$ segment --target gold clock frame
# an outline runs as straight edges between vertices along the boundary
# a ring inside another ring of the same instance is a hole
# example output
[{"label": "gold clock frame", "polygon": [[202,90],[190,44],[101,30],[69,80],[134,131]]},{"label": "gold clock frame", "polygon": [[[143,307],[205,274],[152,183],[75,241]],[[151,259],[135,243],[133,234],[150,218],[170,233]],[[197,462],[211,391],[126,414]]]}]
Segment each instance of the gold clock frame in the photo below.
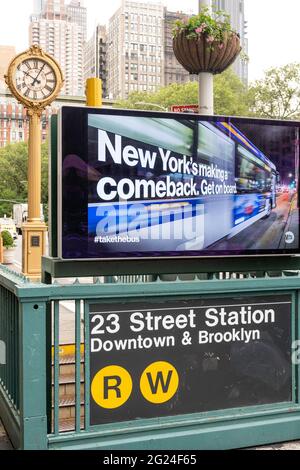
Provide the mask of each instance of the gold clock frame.
[{"label": "gold clock frame", "polygon": [[[61,90],[64,83],[63,75],[60,67],[54,58],[42,50],[42,48],[37,45],[32,45],[29,49],[15,57],[9,65],[7,75],[5,75],[5,81],[10,90],[19,103],[23,104],[27,109],[33,112],[41,113],[43,110],[55,100]],[[52,93],[47,98],[40,100],[27,99],[27,98],[20,94],[15,85],[14,77],[15,77],[17,67],[23,62],[29,59],[35,59],[37,58],[41,59],[53,69],[56,79],[56,85]]]}]

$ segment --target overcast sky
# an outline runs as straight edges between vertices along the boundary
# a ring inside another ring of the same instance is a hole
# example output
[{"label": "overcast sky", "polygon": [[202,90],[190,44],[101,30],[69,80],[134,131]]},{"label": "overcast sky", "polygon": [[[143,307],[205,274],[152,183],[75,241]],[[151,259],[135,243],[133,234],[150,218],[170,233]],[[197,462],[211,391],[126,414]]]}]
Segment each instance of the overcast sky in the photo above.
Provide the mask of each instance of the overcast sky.
[{"label": "overcast sky", "polygon": [[[250,61],[249,66],[249,74],[250,80],[263,77],[263,71],[272,66],[277,66],[292,62],[300,62],[299,34],[300,30],[299,20],[300,16],[300,0],[245,0],[247,18],[249,25],[248,32]],[[28,35],[29,17],[32,12],[33,0],[0,0],[0,45],[15,45],[18,53],[28,48]],[[85,4],[88,9],[88,27],[90,35],[96,23],[106,23],[120,4],[120,0],[85,0]],[[192,13],[197,11],[198,5],[198,0],[161,0],[171,11],[182,10]]]}]

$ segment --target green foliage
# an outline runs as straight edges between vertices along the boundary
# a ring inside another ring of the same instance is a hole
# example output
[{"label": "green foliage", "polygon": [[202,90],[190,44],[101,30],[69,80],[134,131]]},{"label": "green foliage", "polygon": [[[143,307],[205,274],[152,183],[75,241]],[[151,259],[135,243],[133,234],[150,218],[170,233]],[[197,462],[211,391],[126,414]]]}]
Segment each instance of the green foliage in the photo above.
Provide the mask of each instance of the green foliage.
[{"label": "green foliage", "polygon": [[249,110],[249,97],[247,88],[241,81],[231,68],[220,74],[214,77],[214,100],[215,114],[221,115],[238,116],[248,116],[251,114]]},{"label": "green foliage", "polygon": [[160,106],[162,111],[167,108],[175,104],[186,104],[197,103],[198,95],[196,82],[189,82],[183,85],[175,83],[165,87],[164,87],[153,93],[143,92],[135,92],[131,93],[128,99],[119,101],[115,105],[115,107],[129,109],[139,109],[154,110],[158,111]]},{"label": "green foliage", "polygon": [[204,35],[208,43],[211,43],[215,41],[222,44],[226,35],[231,34],[235,34],[237,33],[231,29],[230,16],[225,12],[221,10],[216,10],[211,13],[209,7],[201,8],[201,13],[184,20],[176,20],[173,29],[173,36],[175,37],[183,31],[188,39],[197,39],[200,35]]},{"label": "green foliage", "polygon": [[265,77],[255,82],[249,89],[249,97],[250,109],[255,116],[262,117],[280,119],[298,119],[300,112],[300,64],[296,63],[292,63],[278,68],[271,68],[265,72]]},{"label": "green foliage", "polygon": [[[23,143],[10,144],[0,149],[0,199],[9,200],[19,202],[27,202],[27,197],[28,185],[27,181],[28,163],[28,144],[21,142]],[[42,203],[48,203],[48,153],[47,144],[42,144]],[[0,216],[3,216],[4,214],[11,215],[12,211],[13,202],[4,202],[0,200]]]},{"label": "green foliage", "polygon": [[[115,106],[124,109],[135,109],[159,111],[160,106],[161,110],[168,109],[173,105],[198,104],[198,81],[191,81],[184,84],[179,84],[175,83],[168,86],[164,87],[153,93],[141,92],[135,92],[130,94],[128,99],[117,102]],[[232,70],[228,68],[225,72],[214,77],[214,96],[215,114],[228,115],[245,116],[249,115],[248,96],[247,89]]]},{"label": "green foliage", "polygon": [[6,248],[11,248],[15,246],[13,238],[9,231],[5,230],[1,232],[1,236],[3,241],[3,247]]}]

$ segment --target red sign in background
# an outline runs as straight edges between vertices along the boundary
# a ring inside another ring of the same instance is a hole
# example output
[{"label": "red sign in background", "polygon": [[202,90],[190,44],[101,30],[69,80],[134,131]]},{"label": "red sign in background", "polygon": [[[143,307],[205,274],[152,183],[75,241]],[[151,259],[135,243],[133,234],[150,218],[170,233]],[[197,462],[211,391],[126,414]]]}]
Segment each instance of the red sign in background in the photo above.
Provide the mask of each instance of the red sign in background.
[{"label": "red sign in background", "polygon": [[198,113],[199,111],[199,106],[195,104],[196,105],[175,105],[171,106],[171,112],[176,112],[178,113],[183,112],[187,112]]}]

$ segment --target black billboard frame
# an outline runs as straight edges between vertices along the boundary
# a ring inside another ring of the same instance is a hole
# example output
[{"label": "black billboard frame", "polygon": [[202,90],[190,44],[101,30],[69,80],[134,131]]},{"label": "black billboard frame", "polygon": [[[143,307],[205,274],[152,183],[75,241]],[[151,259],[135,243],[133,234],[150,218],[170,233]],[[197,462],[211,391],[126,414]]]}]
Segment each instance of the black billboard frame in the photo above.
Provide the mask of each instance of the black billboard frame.
[{"label": "black billboard frame", "polygon": [[[289,276],[294,271],[300,270],[300,254],[258,255],[206,257],[176,257],[144,258],[98,259],[82,259],[63,260],[58,257],[58,203],[57,192],[58,162],[58,116],[51,116],[51,129],[49,145],[50,156],[49,171],[49,178],[51,182],[49,186],[49,229],[50,237],[49,241],[50,255],[42,257],[42,274],[44,282],[49,283],[53,278],[130,275],[176,275],[199,274],[207,275],[207,279],[211,279],[215,273],[224,272],[236,272],[251,275],[264,275],[268,272],[270,276],[286,271]],[[155,112],[156,117],[165,117],[175,113],[170,113]],[[272,123],[270,119],[252,119],[258,123]],[[282,125],[295,124],[295,121],[283,121]],[[146,116],[148,112],[136,111],[142,116]],[[128,110],[113,110],[122,113]],[[96,108],[84,108],[92,111]],[[111,113],[111,108],[105,110]],[[213,116],[219,118],[223,116]]]}]

